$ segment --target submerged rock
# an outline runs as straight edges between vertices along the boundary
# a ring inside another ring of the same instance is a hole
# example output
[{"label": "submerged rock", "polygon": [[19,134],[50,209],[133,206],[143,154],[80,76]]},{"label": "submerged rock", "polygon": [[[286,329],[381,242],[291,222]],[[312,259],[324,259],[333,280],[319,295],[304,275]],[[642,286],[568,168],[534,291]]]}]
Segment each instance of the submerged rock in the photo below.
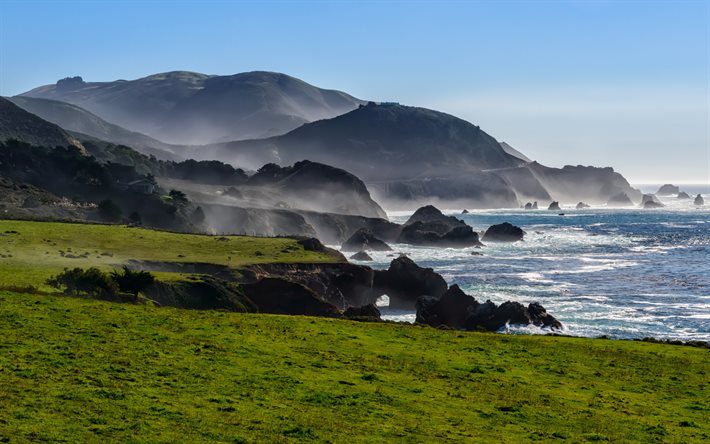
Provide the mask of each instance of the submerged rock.
[{"label": "submerged rock", "polygon": [[680,191],[679,187],[675,185],[669,184],[663,184],[659,189],[656,194],[664,196],[672,195],[676,195],[681,192]]},{"label": "submerged rock", "polygon": [[576,209],[581,209],[590,208],[590,205],[589,205],[585,203],[580,201],[576,206]]},{"label": "submerged rock", "polygon": [[350,238],[343,243],[341,250],[344,251],[391,251],[391,247],[381,240],[376,237],[369,229],[361,228],[354,233]]},{"label": "submerged rock", "polygon": [[695,197],[694,201],[694,205],[700,206],[704,205],[704,200],[700,193]]},{"label": "submerged rock", "polygon": [[561,209],[558,201],[554,201],[549,205],[548,210],[560,211],[559,210]]},{"label": "submerged rock", "polygon": [[562,324],[545,310],[540,304],[532,303],[527,307],[517,302],[506,302],[498,306],[490,301],[481,304],[471,296],[467,295],[456,285],[452,285],[440,298],[430,297],[422,297],[417,302],[417,313],[416,322],[426,324],[437,327],[441,325],[457,329],[497,331],[509,324],[520,325],[533,325],[558,329],[562,329]]},{"label": "submerged rock", "polygon": [[483,241],[506,242],[513,242],[522,240],[524,236],[524,231],[519,227],[513,225],[507,222],[503,222],[505,223],[490,226],[486,231],[483,237]]},{"label": "submerged rock", "polygon": [[677,199],[690,199],[690,196],[685,192],[681,192],[677,194]]},{"label": "submerged rock", "polygon": [[351,256],[350,255],[350,259],[361,261],[373,261],[373,258],[368,254],[364,251],[359,251],[361,252],[356,253]]}]

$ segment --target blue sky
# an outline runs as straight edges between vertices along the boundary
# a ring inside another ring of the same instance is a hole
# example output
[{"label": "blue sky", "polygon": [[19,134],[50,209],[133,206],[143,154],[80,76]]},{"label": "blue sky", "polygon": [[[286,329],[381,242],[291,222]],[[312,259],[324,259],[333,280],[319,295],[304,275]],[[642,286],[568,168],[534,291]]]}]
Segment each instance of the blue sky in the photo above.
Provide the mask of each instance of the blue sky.
[{"label": "blue sky", "polygon": [[363,99],[386,100],[433,108],[465,118],[536,159],[549,165],[588,164],[613,167],[634,182],[710,182],[710,3],[705,1],[361,1],[357,2],[235,1],[172,2],[162,1],[25,1],[0,0],[0,95],[11,95],[76,74],[89,81],[129,79],[169,70],[190,70],[212,74],[228,74],[252,70],[281,71],[322,87],[341,89]]}]

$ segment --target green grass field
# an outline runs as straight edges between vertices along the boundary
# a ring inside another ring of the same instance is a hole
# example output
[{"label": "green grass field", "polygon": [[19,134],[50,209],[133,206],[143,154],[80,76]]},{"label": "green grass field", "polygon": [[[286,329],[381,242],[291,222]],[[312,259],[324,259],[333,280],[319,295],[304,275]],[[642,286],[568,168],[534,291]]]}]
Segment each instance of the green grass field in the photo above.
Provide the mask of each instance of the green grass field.
[{"label": "green grass field", "polygon": [[457,332],[394,324],[378,324],[316,318],[182,310],[50,296],[25,295],[3,292],[0,301],[0,442],[304,442],[518,442],[532,440],[568,442],[706,442],[710,437],[709,350],[639,342]]},{"label": "green grass field", "polygon": [[[34,286],[45,291],[53,291],[45,283],[46,279],[68,267],[87,267],[96,266],[107,271],[131,260],[210,263],[237,267],[247,264],[275,262],[333,262],[335,257],[306,250],[293,239],[281,238],[264,238],[241,236],[212,236],[181,234],[121,226],[0,220],[0,287],[15,286]],[[177,279],[181,277],[178,273],[158,273],[161,280]]]}]

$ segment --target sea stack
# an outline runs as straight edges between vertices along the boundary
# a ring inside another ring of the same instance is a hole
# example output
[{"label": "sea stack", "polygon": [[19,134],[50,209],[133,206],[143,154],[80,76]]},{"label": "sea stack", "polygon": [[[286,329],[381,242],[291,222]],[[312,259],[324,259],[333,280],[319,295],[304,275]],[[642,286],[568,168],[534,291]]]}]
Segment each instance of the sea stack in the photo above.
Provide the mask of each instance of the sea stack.
[{"label": "sea stack", "polygon": [[554,201],[549,205],[548,210],[553,211],[551,210],[557,211],[561,210],[560,206],[558,201]]},{"label": "sea stack", "polygon": [[676,195],[680,193],[680,190],[678,186],[670,184],[666,184],[662,186],[661,186],[657,192],[656,194],[663,196]]},{"label": "sea stack", "polygon": [[694,205],[700,206],[704,205],[704,200],[700,193],[695,197],[694,201]]}]

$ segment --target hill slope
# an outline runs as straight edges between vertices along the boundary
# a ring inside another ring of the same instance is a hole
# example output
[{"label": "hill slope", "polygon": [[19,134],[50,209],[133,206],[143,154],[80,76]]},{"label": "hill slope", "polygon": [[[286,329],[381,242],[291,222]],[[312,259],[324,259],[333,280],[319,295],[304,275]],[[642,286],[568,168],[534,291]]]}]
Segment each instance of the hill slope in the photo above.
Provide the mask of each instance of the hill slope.
[{"label": "hill slope", "polygon": [[79,106],[107,120],[128,129],[146,134],[163,141],[180,145],[213,143],[219,141],[238,140],[282,134],[307,122],[336,116],[356,108],[362,101],[339,91],[320,89],[293,77],[278,73],[257,71],[225,76],[215,76],[182,71],[157,74],[131,81],[121,80],[110,82],[85,82],[79,77],[60,80],[56,84],[39,87],[27,92],[23,96],[60,100]]},{"label": "hill slope", "polygon": [[11,442],[129,442],[136,441],[181,443],[204,442],[525,442],[529,441],[706,442],[710,431],[708,423],[708,350],[647,343],[537,336],[513,336],[441,330],[393,324],[363,323],[317,318],[172,309],[0,292],[0,335],[4,338],[0,359],[0,440]]},{"label": "hill slope", "polygon": [[83,151],[84,149],[80,142],[59,126],[46,121],[32,113],[26,111],[5,98],[0,97],[0,142],[13,139],[28,143],[37,146],[45,146],[50,147],[61,146],[65,147],[71,145],[79,148]]},{"label": "hill slope", "polygon": [[87,135],[102,141],[129,146],[148,155],[152,154],[161,159],[175,159],[175,149],[179,147],[172,146],[140,133],[134,132],[108,122],[80,107],[64,102],[53,100],[19,96],[7,98],[13,103],[27,111],[36,115],[47,121],[55,124],[66,130],[78,133],[77,138]]}]

